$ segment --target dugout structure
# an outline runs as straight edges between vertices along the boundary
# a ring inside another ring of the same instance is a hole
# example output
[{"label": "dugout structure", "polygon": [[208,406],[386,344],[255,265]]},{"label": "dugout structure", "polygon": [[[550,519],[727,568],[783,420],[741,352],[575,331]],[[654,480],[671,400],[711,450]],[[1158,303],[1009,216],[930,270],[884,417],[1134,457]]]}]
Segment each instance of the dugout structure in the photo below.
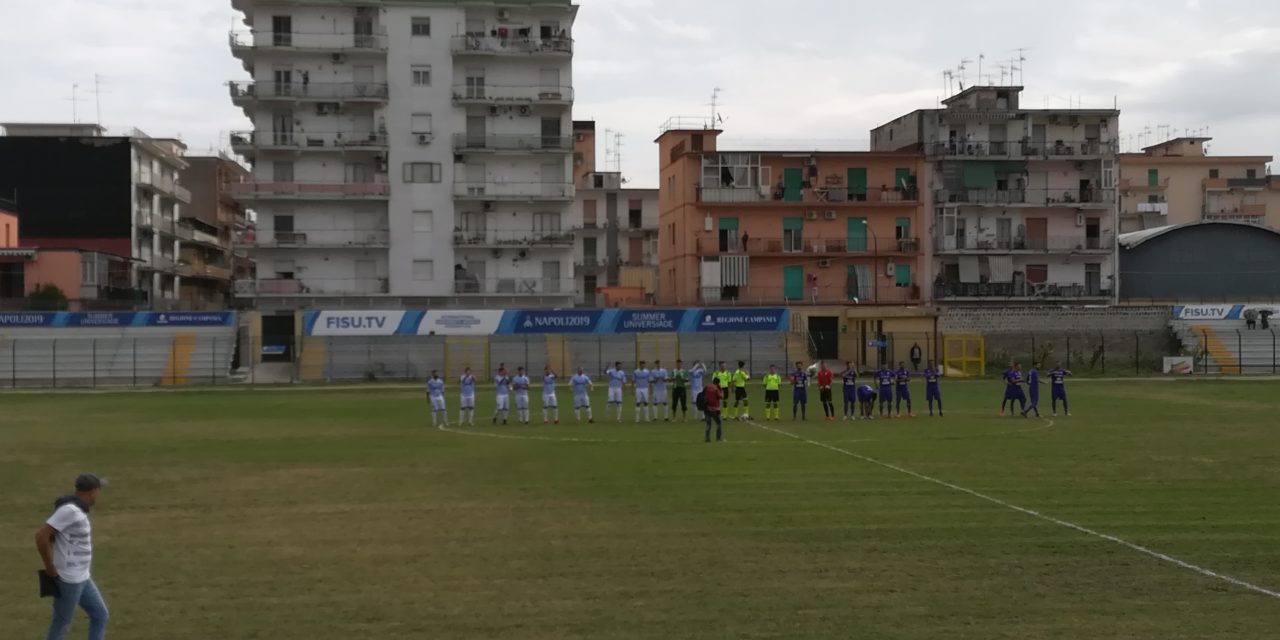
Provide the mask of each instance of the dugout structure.
[{"label": "dugout structure", "polygon": [[976,334],[966,334],[944,335],[943,340],[943,363],[946,377],[981,377],[985,375],[985,340],[983,335]]}]

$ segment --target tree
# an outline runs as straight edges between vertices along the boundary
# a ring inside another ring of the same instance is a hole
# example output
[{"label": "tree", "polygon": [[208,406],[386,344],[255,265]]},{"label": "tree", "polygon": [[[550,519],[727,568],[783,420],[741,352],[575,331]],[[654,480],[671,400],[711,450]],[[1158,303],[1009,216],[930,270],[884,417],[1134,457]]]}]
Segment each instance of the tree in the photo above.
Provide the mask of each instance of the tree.
[{"label": "tree", "polygon": [[61,289],[55,285],[48,284],[46,285],[38,285],[27,297],[27,309],[34,311],[55,311],[66,310],[69,305],[67,297]]}]

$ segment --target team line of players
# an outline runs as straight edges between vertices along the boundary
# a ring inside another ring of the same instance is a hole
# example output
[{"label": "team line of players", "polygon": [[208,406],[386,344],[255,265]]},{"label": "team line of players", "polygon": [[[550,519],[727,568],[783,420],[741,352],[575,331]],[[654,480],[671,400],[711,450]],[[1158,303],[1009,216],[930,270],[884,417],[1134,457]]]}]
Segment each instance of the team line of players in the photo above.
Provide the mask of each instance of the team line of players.
[{"label": "team line of players", "polygon": [[[747,384],[752,379],[741,360],[733,373],[721,362],[716,370],[710,371],[699,361],[686,371],[680,359],[670,371],[655,359],[652,370],[644,360],[628,375],[618,361],[604,373],[608,386],[608,404],[619,423],[622,419],[624,386],[633,387],[636,423],[660,419],[670,421],[678,412],[681,419],[688,420],[690,390],[694,390],[695,418],[703,420],[697,399],[705,389],[704,380],[718,388],[725,401],[723,409],[730,419],[750,420]],[[901,418],[904,402],[907,417],[915,417],[909,386],[913,374],[900,361],[897,370],[883,364],[871,377],[878,387],[858,382],[859,372],[850,361],[838,375],[843,392],[843,420],[874,419],[877,400],[880,418]],[[826,421],[834,421],[838,416],[831,396],[836,374],[823,362],[807,369],[798,361],[785,380],[772,364],[763,379],[765,420],[781,420],[781,390],[784,385],[792,388],[792,419],[807,419],[808,387],[816,383]],[[514,394],[515,418],[519,424],[530,424],[529,392],[533,382],[522,366],[512,375],[501,365],[494,378],[496,407],[491,422],[507,424]],[[1037,362],[1024,378],[1020,363],[1011,362],[1002,375],[1006,390],[1000,409],[1001,416],[1017,402],[1020,414],[1027,418],[1033,411],[1038,418],[1039,386],[1043,384]],[[581,367],[568,380],[572,394],[575,419],[580,422],[584,414],[589,423],[595,423],[589,396],[595,384]],[[548,365],[542,373],[542,401],[543,423],[560,424],[557,389],[559,378]],[[474,425],[477,379],[468,367],[460,377],[460,400],[458,423]],[[433,426],[448,425],[445,381],[433,370],[426,386],[431,405]],[[943,416],[941,387],[942,370],[930,361],[923,372],[929,416]],[[1072,373],[1059,365],[1048,372],[1052,394],[1053,415],[1057,416],[1057,402],[1062,401],[1064,413],[1068,411],[1065,380]],[[1022,388],[1025,384],[1030,394],[1030,405]]]}]

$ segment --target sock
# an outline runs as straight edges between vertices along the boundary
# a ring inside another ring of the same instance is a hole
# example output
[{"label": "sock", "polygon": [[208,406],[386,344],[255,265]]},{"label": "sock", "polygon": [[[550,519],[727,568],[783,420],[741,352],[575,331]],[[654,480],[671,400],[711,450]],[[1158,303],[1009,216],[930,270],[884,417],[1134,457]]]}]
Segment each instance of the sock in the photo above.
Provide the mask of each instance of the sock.
[{"label": "sock", "polygon": [[587,417],[589,421],[593,420],[592,409],[588,406],[585,410],[586,410]]}]

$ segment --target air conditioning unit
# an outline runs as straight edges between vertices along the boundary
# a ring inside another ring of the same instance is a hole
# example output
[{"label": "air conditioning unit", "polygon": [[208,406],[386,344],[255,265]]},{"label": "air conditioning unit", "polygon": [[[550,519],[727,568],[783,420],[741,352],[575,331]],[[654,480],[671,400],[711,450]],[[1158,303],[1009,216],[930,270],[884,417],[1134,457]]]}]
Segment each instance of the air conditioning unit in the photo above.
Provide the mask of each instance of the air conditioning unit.
[{"label": "air conditioning unit", "polygon": [[336,64],[341,64],[346,62],[346,58],[345,54],[341,53],[332,53],[331,58],[332,62]]},{"label": "air conditioning unit", "polygon": [[527,116],[531,115],[532,111],[531,107],[527,105],[520,106],[518,111],[519,115],[523,116]]},{"label": "air conditioning unit", "polygon": [[432,134],[426,133],[420,133],[416,135],[417,144],[421,145],[425,145],[429,144],[432,140]]},{"label": "air conditioning unit", "polygon": [[822,259],[817,262],[817,266],[820,268],[830,268],[832,265],[832,260],[828,259]]},{"label": "air conditioning unit", "polygon": [[506,21],[510,19],[510,10],[506,9],[498,9],[497,16],[498,20],[502,21]]},{"label": "air conditioning unit", "polygon": [[490,212],[494,211],[495,202],[491,201],[484,201],[482,207],[483,205],[483,211]]},{"label": "air conditioning unit", "polygon": [[827,220],[836,220],[837,216],[836,212],[833,210],[829,210],[824,213],[824,218]]},{"label": "air conditioning unit", "polygon": [[806,218],[810,220],[815,220],[819,217],[817,211],[810,210],[806,212]]},{"label": "air conditioning unit", "polygon": [[885,273],[887,277],[891,277],[895,275],[896,271],[896,265],[893,263],[887,263]]},{"label": "air conditioning unit", "polygon": [[323,115],[336,114],[340,112],[341,108],[339,103],[321,102],[316,104],[316,109],[317,115]]},{"label": "air conditioning unit", "polygon": [[1077,227],[1083,227],[1085,224],[1085,215],[1082,213],[1077,213],[1076,216],[1076,223],[1075,223]]},{"label": "air conditioning unit", "polygon": [[491,105],[489,108],[489,116],[495,116],[499,115],[499,107],[496,105]]}]

